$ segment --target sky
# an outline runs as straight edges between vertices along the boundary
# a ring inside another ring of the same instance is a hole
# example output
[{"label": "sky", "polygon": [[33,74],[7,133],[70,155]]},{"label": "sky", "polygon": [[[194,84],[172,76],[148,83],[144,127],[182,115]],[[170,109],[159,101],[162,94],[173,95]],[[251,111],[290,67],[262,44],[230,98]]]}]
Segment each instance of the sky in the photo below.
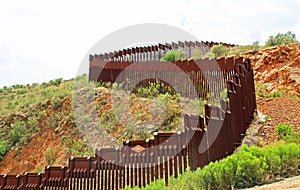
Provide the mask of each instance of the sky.
[{"label": "sky", "polygon": [[234,0],[164,0],[153,0],[149,1],[139,0],[131,0],[123,1],[111,0],[107,1],[97,0],[74,1],[68,0],[46,0],[42,1],[32,0],[0,0],[0,87],[16,84],[26,84],[46,82],[52,79],[61,78],[67,79],[74,78],[83,59],[95,43],[116,30],[133,25],[145,23],[157,23],[166,24],[177,27],[190,33],[200,40],[232,43],[242,45],[259,41],[262,46],[270,35],[292,31],[300,41],[300,0],[250,0],[246,1]]}]

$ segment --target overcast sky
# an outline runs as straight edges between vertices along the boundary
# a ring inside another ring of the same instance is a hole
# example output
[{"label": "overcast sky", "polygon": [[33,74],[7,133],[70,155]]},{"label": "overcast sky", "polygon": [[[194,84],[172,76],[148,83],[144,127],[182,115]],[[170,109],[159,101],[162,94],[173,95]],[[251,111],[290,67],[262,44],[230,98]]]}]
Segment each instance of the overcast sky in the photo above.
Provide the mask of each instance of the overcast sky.
[{"label": "overcast sky", "polygon": [[178,27],[192,34],[200,40],[217,41],[239,44],[249,44],[258,40],[262,46],[269,36],[290,31],[296,34],[298,41],[300,37],[300,0],[249,0],[245,1],[237,0],[213,0],[209,1],[195,0],[169,0],[165,1],[153,0],[149,1],[135,0],[120,1],[112,0],[103,1],[97,0],[93,1],[89,0],[82,1],[56,0],[47,1],[29,0],[0,0],[0,65],[0,87],[37,82],[42,82],[61,77],[67,79],[75,77],[80,64],[89,49],[99,40],[117,30],[130,25],[145,23],[158,23],[167,24]]}]

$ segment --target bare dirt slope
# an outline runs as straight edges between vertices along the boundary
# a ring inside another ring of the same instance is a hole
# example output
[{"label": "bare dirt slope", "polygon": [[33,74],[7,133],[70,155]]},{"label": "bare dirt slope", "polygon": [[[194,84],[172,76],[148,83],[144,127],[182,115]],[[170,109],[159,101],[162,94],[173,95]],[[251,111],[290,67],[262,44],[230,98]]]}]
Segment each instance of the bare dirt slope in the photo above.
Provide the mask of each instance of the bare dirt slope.
[{"label": "bare dirt slope", "polygon": [[263,140],[262,145],[269,144],[275,141],[276,141],[277,137],[275,133],[274,134],[274,129],[277,125],[282,124],[288,124],[292,126],[295,130],[295,131],[299,131],[300,129],[300,98],[278,97],[280,98],[265,98],[257,97],[257,106],[258,110],[262,112],[263,114],[267,116],[267,119],[263,126],[264,127],[261,127],[258,133],[262,138]]}]

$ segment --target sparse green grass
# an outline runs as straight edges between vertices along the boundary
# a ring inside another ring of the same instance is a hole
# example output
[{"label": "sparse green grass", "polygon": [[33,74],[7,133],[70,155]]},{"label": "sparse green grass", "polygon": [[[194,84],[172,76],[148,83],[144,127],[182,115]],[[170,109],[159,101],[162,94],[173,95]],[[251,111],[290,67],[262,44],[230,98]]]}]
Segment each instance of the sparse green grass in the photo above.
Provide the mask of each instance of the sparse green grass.
[{"label": "sparse green grass", "polygon": [[259,47],[258,42],[255,42],[251,45],[245,45],[230,47],[230,49],[228,53],[229,58],[231,56],[239,56],[243,54],[244,53],[255,52],[263,49],[264,48],[260,46]]},{"label": "sparse green grass", "polygon": [[[2,139],[1,151],[0,156],[1,160],[8,150],[9,150],[13,147],[21,147],[27,145],[31,139],[32,133],[39,133],[38,121],[44,114],[47,107],[47,101],[52,102],[54,107],[54,108],[58,108],[63,98],[64,98],[70,94],[72,87],[72,82],[65,82],[61,79],[52,80],[47,83],[39,84],[35,83],[31,85],[14,85],[10,87],[3,87],[0,91],[0,97],[1,101],[0,108],[0,117],[11,118],[9,122],[1,124],[0,129],[0,139]],[[51,122],[51,124],[57,126],[59,122]]]},{"label": "sparse green grass", "polygon": [[291,98],[297,99],[300,97],[296,95],[294,95],[290,97],[293,97]]},{"label": "sparse green grass", "polygon": [[281,89],[283,90],[274,90],[273,92],[269,93],[268,92],[268,86],[265,84],[261,83],[257,83],[256,86],[256,93],[259,97],[268,98],[276,98],[281,97],[286,95],[286,94],[285,90]]}]

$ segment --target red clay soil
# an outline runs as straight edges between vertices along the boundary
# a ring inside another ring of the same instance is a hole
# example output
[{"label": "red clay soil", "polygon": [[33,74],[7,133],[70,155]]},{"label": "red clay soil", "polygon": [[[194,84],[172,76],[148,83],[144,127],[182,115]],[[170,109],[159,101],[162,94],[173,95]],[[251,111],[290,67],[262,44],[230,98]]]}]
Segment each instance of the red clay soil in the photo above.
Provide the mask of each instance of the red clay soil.
[{"label": "red clay soil", "polygon": [[5,156],[4,160],[0,162],[0,173],[3,174],[7,173],[10,174],[20,174],[34,170],[38,172],[43,171],[44,167],[47,166],[47,162],[43,153],[50,147],[54,149],[58,149],[59,151],[57,155],[57,159],[55,163],[63,164],[66,159],[67,159],[61,148],[62,148],[60,140],[59,135],[52,130],[48,129],[43,132],[43,134],[39,135],[38,134],[33,137],[30,143],[19,151],[15,150],[11,151]]},{"label": "red clay soil", "polygon": [[296,130],[294,131],[299,131],[300,129],[300,98],[289,98],[285,97],[277,98],[265,98],[257,97],[257,106],[258,110],[262,112],[265,115],[269,116],[271,120],[267,120],[264,125],[259,131],[259,137],[260,135],[263,139],[262,145],[269,144],[275,141],[277,137],[274,131],[274,128],[279,124],[289,124]]}]

